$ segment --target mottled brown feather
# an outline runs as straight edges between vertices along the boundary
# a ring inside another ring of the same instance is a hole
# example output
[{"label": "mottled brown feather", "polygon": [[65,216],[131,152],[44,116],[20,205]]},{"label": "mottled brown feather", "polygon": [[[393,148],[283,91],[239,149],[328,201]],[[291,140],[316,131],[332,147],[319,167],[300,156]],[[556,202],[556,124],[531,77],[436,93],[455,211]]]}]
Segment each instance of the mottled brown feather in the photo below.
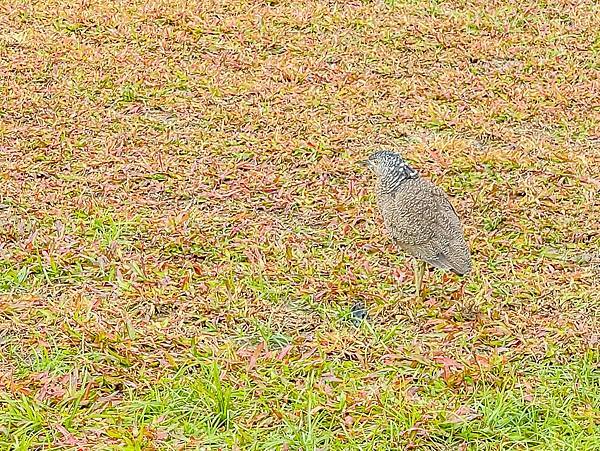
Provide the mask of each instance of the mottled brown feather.
[{"label": "mottled brown feather", "polygon": [[471,260],[469,250],[465,240],[461,223],[454,209],[443,190],[436,186],[428,180],[421,177],[417,177],[403,181],[399,187],[393,193],[388,193],[380,179],[376,191],[377,201],[387,229],[394,240],[401,249],[407,253],[426,262],[435,267],[452,271],[461,275],[468,273],[471,269]]}]

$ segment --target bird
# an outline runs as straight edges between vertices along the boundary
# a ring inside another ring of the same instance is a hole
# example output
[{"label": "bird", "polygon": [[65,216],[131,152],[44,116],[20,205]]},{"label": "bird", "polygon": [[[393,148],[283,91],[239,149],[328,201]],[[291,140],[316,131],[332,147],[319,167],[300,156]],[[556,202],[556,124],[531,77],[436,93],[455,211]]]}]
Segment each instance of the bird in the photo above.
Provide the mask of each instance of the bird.
[{"label": "bird", "polygon": [[449,270],[461,276],[468,274],[472,268],[471,255],[465,239],[462,224],[446,193],[440,188],[422,176],[406,162],[400,154],[394,151],[382,150],[372,154],[361,162],[375,173],[377,179],[375,189],[376,200],[386,229],[397,246],[407,254],[416,258],[414,262],[414,272],[416,296],[421,298],[423,279],[427,264],[443,270]]}]

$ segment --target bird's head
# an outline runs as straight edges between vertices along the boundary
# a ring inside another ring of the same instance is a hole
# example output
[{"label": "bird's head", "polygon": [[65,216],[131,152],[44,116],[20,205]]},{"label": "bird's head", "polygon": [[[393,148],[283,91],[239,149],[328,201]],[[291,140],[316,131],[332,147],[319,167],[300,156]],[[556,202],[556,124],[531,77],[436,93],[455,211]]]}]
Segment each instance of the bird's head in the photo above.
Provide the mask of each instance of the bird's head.
[{"label": "bird's head", "polygon": [[410,174],[412,171],[416,176],[416,172],[407,164],[399,153],[383,150],[371,154],[367,160],[363,160],[361,163],[372,170],[377,176],[384,177],[389,174],[399,171],[405,171]]}]

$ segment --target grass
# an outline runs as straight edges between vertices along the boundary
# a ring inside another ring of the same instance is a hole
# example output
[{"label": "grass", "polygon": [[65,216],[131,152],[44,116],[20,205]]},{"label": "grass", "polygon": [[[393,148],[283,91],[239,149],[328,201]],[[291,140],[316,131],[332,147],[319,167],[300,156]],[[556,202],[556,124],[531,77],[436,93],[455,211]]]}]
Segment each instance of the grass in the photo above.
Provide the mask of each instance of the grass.
[{"label": "grass", "polygon": [[[590,450],[600,449],[600,360],[598,192],[600,185],[598,90],[600,40],[595,2],[544,2],[280,1],[27,2],[15,0],[0,6],[0,449],[257,450],[505,449]],[[473,252],[474,271],[463,283],[453,275],[429,272],[427,300],[414,302],[411,262],[386,239],[372,196],[372,179],[356,162],[383,145],[399,148],[413,165],[452,195]],[[351,307],[359,300],[368,306],[369,320],[356,328],[350,319]]]}]

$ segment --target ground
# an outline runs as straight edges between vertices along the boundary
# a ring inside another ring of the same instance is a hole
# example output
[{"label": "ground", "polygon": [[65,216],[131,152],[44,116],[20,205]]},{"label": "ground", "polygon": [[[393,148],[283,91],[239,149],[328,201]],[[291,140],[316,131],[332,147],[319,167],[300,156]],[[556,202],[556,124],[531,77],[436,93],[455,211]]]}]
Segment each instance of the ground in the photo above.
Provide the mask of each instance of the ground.
[{"label": "ground", "polygon": [[[600,12],[596,2],[402,1],[105,1],[0,1],[0,449],[259,450],[509,449],[600,450],[600,227]],[[446,190],[463,221],[475,268],[467,278],[430,270],[425,301],[414,300],[411,260],[396,250],[384,231],[373,199],[373,178],[356,162],[382,147],[398,149],[415,168]],[[349,315],[354,304],[365,303],[369,319],[355,326]]]}]

